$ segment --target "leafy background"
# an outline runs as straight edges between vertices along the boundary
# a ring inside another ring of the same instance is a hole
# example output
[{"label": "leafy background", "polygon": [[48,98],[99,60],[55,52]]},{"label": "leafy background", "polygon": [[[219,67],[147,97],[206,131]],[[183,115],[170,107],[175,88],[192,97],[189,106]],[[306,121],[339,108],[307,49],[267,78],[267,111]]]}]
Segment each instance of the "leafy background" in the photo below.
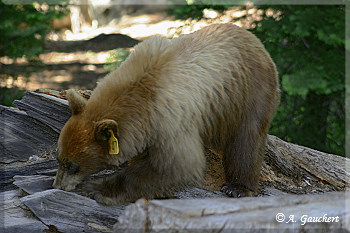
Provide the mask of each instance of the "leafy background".
[{"label": "leafy background", "polygon": [[260,8],[264,10],[271,9],[281,13],[276,17],[264,14],[262,20],[256,23],[256,27],[252,30],[262,41],[276,63],[280,77],[282,93],[280,106],[273,122],[270,132],[288,141],[327,152],[343,155],[345,154],[345,36],[345,6],[334,6],[324,5],[322,6],[265,6]]},{"label": "leafy background", "polygon": [[[16,4],[6,4],[0,0],[0,57],[5,56],[15,59],[25,57],[31,62],[40,62],[37,57],[44,51],[44,43],[46,34],[51,30],[50,23],[51,25],[52,20],[61,18],[68,13],[66,6],[66,1],[62,1],[56,5],[45,5],[48,7],[37,7],[39,4],[30,4],[26,5]],[[0,87],[0,104],[8,106],[11,106],[14,99],[21,99],[24,94],[24,90],[21,90],[15,87],[13,88]]]}]

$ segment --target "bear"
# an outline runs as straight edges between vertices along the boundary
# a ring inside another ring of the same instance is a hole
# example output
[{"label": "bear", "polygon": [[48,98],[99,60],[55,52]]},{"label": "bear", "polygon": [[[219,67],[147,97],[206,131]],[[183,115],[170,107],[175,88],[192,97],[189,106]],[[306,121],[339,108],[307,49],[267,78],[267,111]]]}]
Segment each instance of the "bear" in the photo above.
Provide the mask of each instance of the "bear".
[{"label": "bear", "polygon": [[133,51],[119,68],[106,75],[93,91],[88,101],[71,89],[67,91],[66,96],[73,114],[61,131],[58,142],[58,158],[59,166],[53,187],[69,191],[72,190],[88,176],[110,167],[121,167],[113,175],[87,185],[86,189],[97,202],[107,205],[121,204],[143,197],[147,199],[170,197],[174,192],[190,187],[197,187],[203,184],[206,166],[205,148],[212,148],[223,153],[223,164],[226,182],[222,186],[221,191],[232,197],[242,197],[254,195],[259,185],[259,179],[269,126],[279,102],[279,82],[275,64],[259,39],[249,31],[232,24],[213,24],[194,32],[173,39],[157,36],[147,39],[135,46]]}]

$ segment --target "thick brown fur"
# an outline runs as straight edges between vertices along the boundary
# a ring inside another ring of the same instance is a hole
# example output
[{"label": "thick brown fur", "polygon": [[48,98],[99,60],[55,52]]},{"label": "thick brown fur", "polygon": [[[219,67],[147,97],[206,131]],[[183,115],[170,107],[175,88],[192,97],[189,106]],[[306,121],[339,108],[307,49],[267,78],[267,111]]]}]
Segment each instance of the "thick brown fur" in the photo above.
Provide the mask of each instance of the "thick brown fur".
[{"label": "thick brown fur", "polygon": [[[130,165],[97,186],[95,196],[97,201],[107,204],[119,203],[143,197],[149,198],[162,197],[189,186],[197,186],[203,183],[205,168],[205,160],[204,145],[224,152],[224,164],[227,184],[222,188],[228,195],[235,196],[251,195],[257,188],[268,128],[279,101],[279,85],[275,65],[259,40],[250,32],[230,24],[216,24],[172,40],[160,37],[153,37],[138,44],[125,62],[116,70],[107,75],[94,91],[90,99],[86,102],[70,90],[67,95],[73,115],[62,130],[59,141],[59,155],[60,167],[54,187],[70,190],[85,177],[110,165],[119,165],[127,161],[133,161]],[[106,141],[109,135],[106,130],[111,128],[119,140],[120,153],[116,155],[109,155]],[[67,167],[74,171],[67,175]]]}]

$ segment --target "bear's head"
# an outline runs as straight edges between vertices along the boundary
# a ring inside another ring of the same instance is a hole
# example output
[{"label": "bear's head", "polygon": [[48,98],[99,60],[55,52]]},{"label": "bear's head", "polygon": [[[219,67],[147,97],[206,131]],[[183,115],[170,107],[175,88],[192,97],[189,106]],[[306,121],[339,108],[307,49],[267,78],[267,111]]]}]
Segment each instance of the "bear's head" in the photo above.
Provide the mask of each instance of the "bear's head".
[{"label": "bear's head", "polygon": [[118,129],[116,121],[109,119],[103,119],[95,121],[90,119],[84,112],[88,101],[86,100],[73,90],[68,90],[66,96],[72,111],[72,115],[63,128],[59,137],[58,144],[58,158],[59,166],[53,186],[55,188],[62,189],[68,191],[73,190],[85,177],[108,168],[110,164],[108,159],[111,154],[118,154],[119,150],[118,143]]}]

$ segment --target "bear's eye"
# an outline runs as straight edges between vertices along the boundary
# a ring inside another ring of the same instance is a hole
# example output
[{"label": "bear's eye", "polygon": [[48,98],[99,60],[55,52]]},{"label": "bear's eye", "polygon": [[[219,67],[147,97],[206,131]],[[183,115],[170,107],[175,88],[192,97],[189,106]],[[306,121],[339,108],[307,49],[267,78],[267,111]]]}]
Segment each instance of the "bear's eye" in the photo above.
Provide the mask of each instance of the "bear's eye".
[{"label": "bear's eye", "polygon": [[71,162],[67,164],[67,169],[66,167],[68,174],[73,175],[71,174],[76,174],[79,170],[79,166],[74,163]]}]

